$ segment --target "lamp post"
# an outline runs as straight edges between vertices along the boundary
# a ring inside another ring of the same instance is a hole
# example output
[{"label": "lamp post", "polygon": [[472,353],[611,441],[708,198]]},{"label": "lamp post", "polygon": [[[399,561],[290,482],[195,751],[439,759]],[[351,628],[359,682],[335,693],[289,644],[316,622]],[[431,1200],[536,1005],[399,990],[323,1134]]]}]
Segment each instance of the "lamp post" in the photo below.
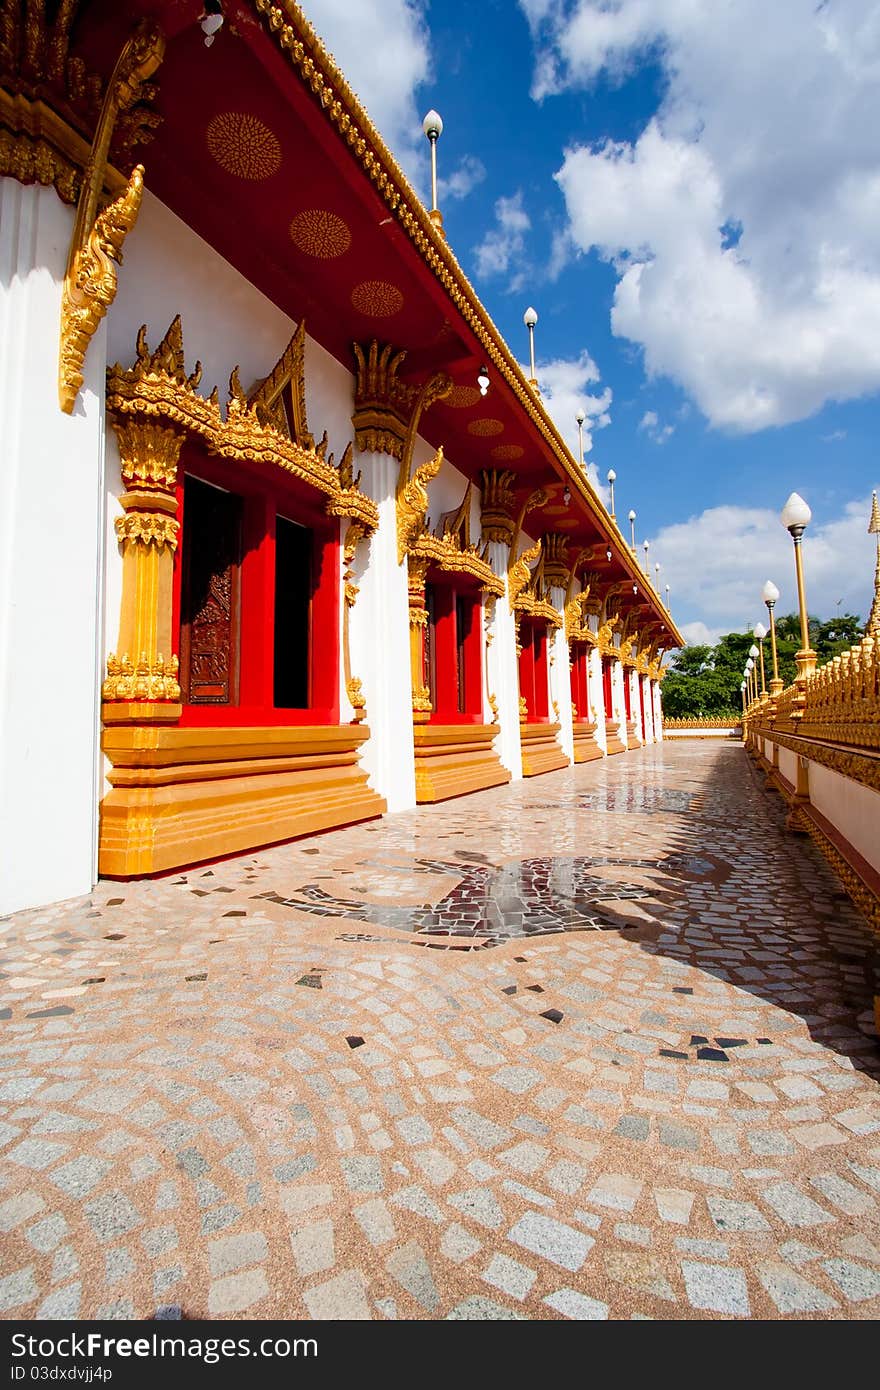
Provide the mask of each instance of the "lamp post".
[{"label": "lamp post", "polygon": [[753,698],[757,700],[759,692],[758,689],[758,678],[757,661],[759,654],[759,650],[756,644],[753,643],[749,650],[749,658],[752,663]]},{"label": "lamp post", "polygon": [[584,471],[583,433],[583,426],[585,419],[585,414],[583,410],[579,408],[575,417],[578,429],[579,462],[581,470]]},{"label": "lamp post", "polygon": [[746,664],[747,681],[748,685],[749,703],[753,701],[753,681],[754,661],[750,655]]},{"label": "lamp post", "polygon": [[646,539],[643,544],[644,554],[644,564],[646,576],[650,577],[649,552],[649,541]]},{"label": "lamp post", "polygon": [[746,709],[746,681],[743,680],[740,687],[742,701],[743,715],[745,715]]},{"label": "lamp post", "polygon": [[761,679],[761,697],[764,698],[766,694],[765,676],[763,654],[763,640],[766,635],[766,630],[761,623],[757,623],[753,630],[753,634],[758,642],[760,671]]},{"label": "lamp post", "polygon": [[538,385],[535,367],[534,334],[534,329],[538,321],[538,315],[534,308],[529,305],[523,316],[523,321],[528,330],[529,336],[530,362],[530,373],[529,384],[536,389]]},{"label": "lamp post", "polygon": [[634,523],[637,515],[634,509],[631,509],[628,514],[628,518],[631,528],[631,549],[634,557],[637,553],[635,538]]},{"label": "lamp post", "polygon": [[810,646],[808,617],[803,574],[802,551],[802,535],[811,518],[811,509],[797,493],[791,493],[780,515],[781,522],[791,533],[794,545],[801,632],[801,650],[796,653],[797,674],[795,679],[802,683],[816,668],[816,654]]},{"label": "lamp post", "polygon": [[775,698],[782,691],[783,683],[779,678],[778,669],[774,607],[779,597],[779,590],[769,579],[762,588],[762,598],[768,610],[770,627],[771,648],[773,676],[769,686],[769,691],[771,698]]},{"label": "lamp post", "polygon": [[670,588],[669,584],[665,584],[666,608],[669,613],[670,611]]},{"label": "lamp post", "polygon": [[614,484],[616,480],[616,473],[613,469],[609,469],[607,475],[607,479],[610,489],[610,510],[609,514],[611,520],[616,522],[614,498]]},{"label": "lamp post", "polygon": [[423,119],[423,131],[429,142],[431,150],[431,164],[432,206],[429,214],[432,221],[442,233],[442,216],[437,205],[437,174],[436,151],[437,142],[443,130],[443,122],[437,110],[431,109]]}]

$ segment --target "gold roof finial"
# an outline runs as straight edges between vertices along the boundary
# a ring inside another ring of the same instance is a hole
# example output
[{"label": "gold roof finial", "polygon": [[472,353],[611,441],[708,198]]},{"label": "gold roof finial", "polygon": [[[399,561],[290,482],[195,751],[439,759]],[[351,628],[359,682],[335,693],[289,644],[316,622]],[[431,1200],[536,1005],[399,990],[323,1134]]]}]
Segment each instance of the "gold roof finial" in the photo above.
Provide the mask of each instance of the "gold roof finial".
[{"label": "gold roof finial", "polygon": [[880,638],[880,510],[876,489],[872,494],[872,509],[868,529],[868,533],[877,535],[877,557],[875,570],[873,602],[866,626],[866,634],[876,639]]}]

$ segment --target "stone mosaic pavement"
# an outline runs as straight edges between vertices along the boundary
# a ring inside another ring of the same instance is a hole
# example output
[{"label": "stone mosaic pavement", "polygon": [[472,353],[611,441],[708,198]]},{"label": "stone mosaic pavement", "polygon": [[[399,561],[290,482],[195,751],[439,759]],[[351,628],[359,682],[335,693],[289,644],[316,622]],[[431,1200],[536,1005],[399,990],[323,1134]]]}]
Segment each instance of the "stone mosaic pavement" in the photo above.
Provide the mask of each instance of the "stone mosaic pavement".
[{"label": "stone mosaic pavement", "polygon": [[876,944],[811,844],[785,835],[782,808],[735,745],[679,744],[637,752],[144,884],[103,884],[89,897],[0,921],[0,1310],[5,1317],[148,1317],[178,1307],[185,1317],[402,1318],[869,1318],[880,1314],[880,1051],[869,1013],[878,970]]}]

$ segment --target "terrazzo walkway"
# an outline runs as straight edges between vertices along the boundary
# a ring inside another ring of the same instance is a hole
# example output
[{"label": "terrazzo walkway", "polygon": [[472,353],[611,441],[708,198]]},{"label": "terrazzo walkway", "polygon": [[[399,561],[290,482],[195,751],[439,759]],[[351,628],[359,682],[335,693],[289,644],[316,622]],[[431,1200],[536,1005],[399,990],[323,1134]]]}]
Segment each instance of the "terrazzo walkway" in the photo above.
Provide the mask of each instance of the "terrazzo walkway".
[{"label": "terrazzo walkway", "polygon": [[194,1318],[870,1318],[880,1314],[880,1050],[870,1016],[878,946],[812,845],[784,833],[782,808],[737,745],[682,743],[636,752],[148,883],[102,885],[89,897],[0,921],[0,1309],[4,1318],[154,1317],[159,1308]]}]

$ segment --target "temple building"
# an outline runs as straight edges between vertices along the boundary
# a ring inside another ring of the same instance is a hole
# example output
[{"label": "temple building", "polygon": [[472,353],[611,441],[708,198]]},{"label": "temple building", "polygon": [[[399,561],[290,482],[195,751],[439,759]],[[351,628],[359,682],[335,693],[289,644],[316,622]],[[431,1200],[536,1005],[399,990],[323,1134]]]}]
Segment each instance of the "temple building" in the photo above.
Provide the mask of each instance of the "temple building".
[{"label": "temple building", "polygon": [[222,28],[207,34],[202,0],[0,0],[0,818],[0,913],[87,893],[98,878],[147,876],[637,748],[661,739],[660,658],[683,640],[659,596],[461,270],[437,215],[423,206],[296,4],[224,0]]}]

